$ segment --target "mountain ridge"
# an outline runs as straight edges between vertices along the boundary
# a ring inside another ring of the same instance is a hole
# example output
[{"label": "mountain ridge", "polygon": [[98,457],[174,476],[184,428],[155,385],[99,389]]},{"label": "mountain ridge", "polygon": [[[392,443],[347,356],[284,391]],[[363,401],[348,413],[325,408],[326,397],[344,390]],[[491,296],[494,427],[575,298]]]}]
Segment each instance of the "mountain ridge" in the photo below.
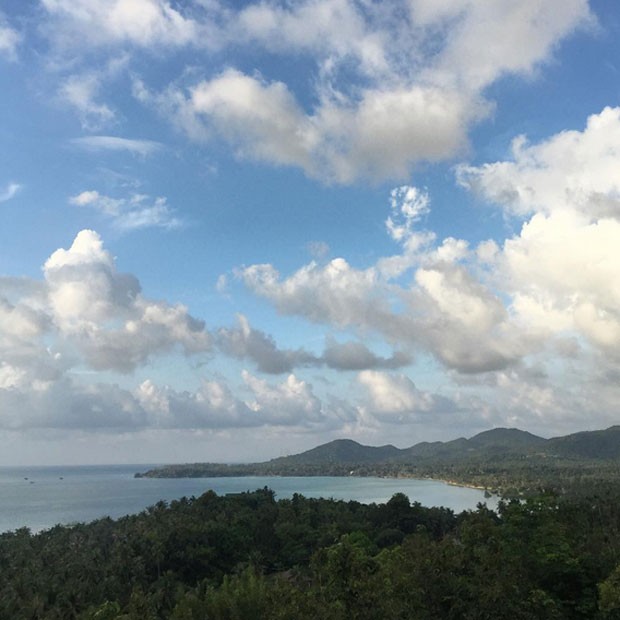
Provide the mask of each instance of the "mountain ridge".
[{"label": "mountain ridge", "polygon": [[547,439],[519,429],[499,427],[483,431],[469,438],[462,437],[447,441],[421,442],[407,448],[398,448],[390,444],[379,446],[367,446],[349,438],[333,440],[297,454],[278,457],[265,462],[230,465],[206,462],[165,466],[143,473],[137,473],[135,477],[196,477],[262,475],[300,475],[304,476],[331,475],[410,475],[415,472],[421,475],[435,475],[442,472],[454,472],[457,466],[465,478],[481,471],[497,471],[498,467],[513,470],[526,467],[533,471],[559,465],[568,466],[578,475],[579,469],[584,464],[590,467],[598,463],[612,463],[615,468],[620,467],[620,424],[601,430],[583,431]]},{"label": "mountain ridge", "polygon": [[[452,459],[461,459],[475,457],[491,457],[498,454],[519,457],[538,456],[601,460],[620,460],[620,425],[615,425],[601,430],[583,431],[546,439],[530,432],[514,428],[499,427],[483,431],[469,438],[462,437],[447,441],[421,442],[407,448],[397,448],[392,445],[378,446],[367,446],[350,439],[337,439],[298,454],[273,459],[265,463],[282,465],[291,464],[300,464],[313,465],[341,463],[391,463],[445,458]],[[344,445],[348,446],[345,457],[340,456]]]}]

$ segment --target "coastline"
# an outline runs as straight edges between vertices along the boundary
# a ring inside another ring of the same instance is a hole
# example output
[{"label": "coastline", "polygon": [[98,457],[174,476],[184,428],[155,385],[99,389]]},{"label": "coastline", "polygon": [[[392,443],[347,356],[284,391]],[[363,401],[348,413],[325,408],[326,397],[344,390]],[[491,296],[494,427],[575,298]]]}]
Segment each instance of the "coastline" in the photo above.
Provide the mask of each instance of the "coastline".
[{"label": "coastline", "polygon": [[[472,495],[455,490],[450,493],[450,487],[468,488],[463,485],[449,485],[444,481],[412,476],[305,476],[301,477],[281,476],[246,476],[213,478],[157,479],[141,480],[133,478],[134,468],[130,466],[39,468],[35,485],[24,479],[24,475],[30,477],[30,473],[16,470],[2,472],[3,502],[0,508],[0,533],[27,527],[34,533],[50,528],[58,524],[83,523],[106,517],[115,519],[131,514],[136,514],[161,501],[169,502],[185,497],[197,497],[212,489],[216,494],[241,493],[268,486],[282,499],[290,497],[297,493],[310,498],[324,497],[352,501],[385,503],[396,493],[405,493],[412,501],[419,501],[426,506],[448,506],[456,512],[475,509],[476,503],[482,500],[479,489],[471,489]],[[416,481],[441,484],[443,488],[438,489],[426,484],[416,486]]]}]

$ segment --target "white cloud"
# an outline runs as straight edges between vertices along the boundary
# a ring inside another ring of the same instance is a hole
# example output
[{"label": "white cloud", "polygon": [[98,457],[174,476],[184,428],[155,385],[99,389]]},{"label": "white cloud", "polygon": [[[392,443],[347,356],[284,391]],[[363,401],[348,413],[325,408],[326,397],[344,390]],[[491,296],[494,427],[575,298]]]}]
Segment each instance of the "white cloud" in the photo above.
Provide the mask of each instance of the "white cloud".
[{"label": "white cloud", "polygon": [[278,348],[272,337],[259,330],[253,329],[244,315],[238,315],[238,328],[220,328],[217,333],[216,340],[221,351],[227,355],[240,359],[250,359],[255,362],[259,371],[271,374],[278,374],[291,371],[295,366],[311,364],[316,364],[317,360],[313,355],[301,349],[293,350],[283,350]]},{"label": "white cloud", "polygon": [[456,408],[454,403],[444,398],[419,390],[407,376],[400,374],[389,374],[377,371],[366,370],[359,373],[358,381],[368,393],[369,398],[368,403],[363,406],[364,412],[371,415],[380,420],[391,423],[410,423],[425,420],[432,424],[433,418],[436,414],[453,412]]},{"label": "white cloud", "polygon": [[310,156],[316,143],[315,131],[310,120],[306,118],[285,85],[281,82],[267,83],[234,70],[229,70],[208,82],[203,82],[193,88],[187,100],[183,100],[187,116],[193,117],[190,133],[195,122],[205,120],[208,131],[219,135],[231,142],[240,156],[276,164],[298,165],[306,170],[312,166]]},{"label": "white cloud", "polygon": [[401,186],[391,190],[390,196],[391,214],[386,221],[386,225],[389,235],[396,241],[406,244],[414,234],[413,227],[422,217],[430,212],[430,196],[426,191],[422,191],[413,186]]},{"label": "white cloud", "polygon": [[216,381],[204,381],[196,392],[178,392],[168,387],[159,387],[148,380],[140,385],[134,393],[138,401],[150,415],[153,425],[160,428],[231,428],[260,426],[261,422],[251,412],[245,404],[234,396],[226,384]]},{"label": "white cloud", "polygon": [[506,274],[514,299],[514,309],[521,321],[533,323],[546,333],[563,333],[574,330],[588,338],[595,344],[612,350],[620,344],[620,291],[616,276],[620,267],[620,220],[607,218],[592,222],[572,210],[548,215],[538,214],[525,224],[519,236],[506,241],[501,266]]},{"label": "white cloud", "polygon": [[22,430],[34,428],[53,429],[128,430],[144,427],[147,421],[146,414],[131,394],[115,385],[100,385],[96,384],[85,386],[65,378],[56,381],[20,388],[0,389],[0,428],[7,429]]},{"label": "white cloud", "polygon": [[17,60],[17,50],[22,38],[19,32],[13,29],[2,12],[0,12],[0,55],[10,60]]},{"label": "white cloud", "polygon": [[[203,379],[196,390],[182,391],[141,378],[135,390],[112,383],[114,373],[130,373],[139,368],[144,371],[153,359],[167,355],[211,355],[214,339],[201,321],[191,316],[184,306],[146,299],[135,276],[118,272],[113,258],[95,231],[82,230],[68,249],[57,249],[44,264],[44,282],[4,277],[0,279],[0,429],[24,430],[38,428],[77,429],[111,432],[132,432],[148,428],[171,429],[224,429],[266,427],[272,428],[323,429],[339,428],[356,417],[354,407],[328,396],[324,401],[314,391],[311,384],[291,373],[281,382],[271,383],[244,371],[242,388],[234,390],[222,379]],[[315,365],[324,361],[302,351],[279,351],[269,336],[250,327],[246,319],[240,316],[238,329],[219,330],[215,342],[228,355],[253,359],[268,372],[286,372],[289,366],[310,360]]]},{"label": "white cloud", "polygon": [[360,342],[339,343],[332,339],[328,339],[323,355],[319,356],[302,349],[280,349],[271,336],[251,327],[247,318],[242,315],[237,315],[239,326],[235,328],[220,328],[215,335],[215,341],[221,352],[234,358],[253,360],[259,371],[270,374],[290,373],[295,367],[316,367],[325,366],[338,370],[360,370],[368,368],[397,368],[411,363],[411,357],[402,352],[396,352],[388,358],[376,355]]},{"label": "white cloud", "polygon": [[371,25],[355,3],[344,0],[307,0],[290,5],[274,2],[255,3],[247,6],[231,18],[229,37],[237,41],[246,40],[252,43],[261,45],[272,51],[278,52],[303,51],[332,59],[353,58],[365,73],[371,74],[389,69],[385,50],[387,33]]},{"label": "white cloud", "polygon": [[489,239],[471,251],[465,240],[449,238],[437,243],[432,233],[414,228],[428,208],[431,198],[411,185],[394,189],[391,198],[392,213],[387,222],[388,233],[403,245],[402,254],[377,260],[375,264],[359,270],[340,257],[322,266],[313,262],[283,278],[272,265],[254,265],[240,270],[238,275],[253,292],[269,300],[279,312],[338,327],[374,333],[408,351],[428,351],[445,366],[465,374],[503,370],[535,358],[547,348],[559,353],[572,338],[588,351],[597,350],[616,359],[620,336],[620,291],[616,274],[620,273],[620,109],[608,108],[590,117],[584,131],[566,131],[531,146],[519,140],[513,150],[515,160],[459,169],[459,181],[510,212],[529,217],[518,234],[499,245]]},{"label": "white cloud", "polygon": [[359,316],[365,317],[376,316],[380,319],[386,319],[390,316],[389,307],[386,298],[387,287],[373,268],[363,271],[353,269],[343,258],[335,258],[322,268],[313,261],[282,282],[279,272],[270,264],[253,265],[239,271],[238,275],[252,291],[267,298],[284,314],[298,314],[316,322],[330,322],[342,326],[359,323]]},{"label": "white cloud", "polygon": [[[198,62],[208,70],[207,77],[197,77],[195,68],[152,93],[137,76],[134,80],[134,96],[158,109],[192,139],[202,141],[218,139],[228,143],[238,157],[274,165],[299,167],[306,175],[331,183],[351,183],[357,180],[406,179],[418,163],[450,160],[467,149],[469,129],[492,111],[493,103],[485,99],[486,88],[506,73],[529,75],[551,57],[558,43],[579,28],[593,25],[587,0],[568,0],[560,6],[543,0],[485,3],[457,0],[431,7],[426,0],[400,0],[390,3],[360,3],[353,0],[303,0],[293,3],[272,0],[246,3],[238,8],[218,1],[180,4],[162,0],[41,0],[47,16],[45,30],[54,53],[75,60],[75,49],[94,51],[101,55],[126,54],[130,61],[139,49],[156,54],[163,48],[192,48],[202,54]],[[86,129],[97,130],[117,119],[114,108],[99,99],[103,75],[86,72],[66,78],[59,94],[77,110]],[[265,54],[300,57],[304,73],[287,83],[260,71]],[[251,53],[257,64],[244,72],[219,60],[240,51]],[[178,86],[194,80],[188,88]]]},{"label": "white cloud", "polygon": [[145,157],[153,154],[162,148],[161,143],[152,140],[132,139],[124,138],[113,136],[97,135],[99,136],[87,136],[71,140],[71,143],[84,150],[95,152],[106,151],[125,151]]},{"label": "white cloud", "polygon": [[5,202],[11,199],[22,189],[22,185],[13,182],[8,184],[5,190],[0,191],[0,202]]},{"label": "white cloud", "polygon": [[484,2],[456,0],[438,3],[433,0],[412,0],[411,5],[414,22],[420,19],[430,34],[441,28],[446,32],[445,44],[433,68],[440,79],[448,76],[451,82],[456,79],[463,89],[483,89],[505,73],[529,74],[549,58],[560,41],[578,28],[592,27],[596,20],[590,12],[587,0],[569,0],[559,3],[536,0]]},{"label": "white cloud", "polygon": [[462,372],[477,372],[497,369],[513,363],[537,345],[523,328],[514,323],[499,298],[470,274],[464,266],[447,261],[446,256],[456,260],[464,257],[454,249],[460,247],[458,243],[449,240],[435,252],[431,251],[412,257],[405,256],[402,263],[409,270],[415,269],[415,285],[408,287],[394,282],[393,278],[403,276],[403,270],[379,269],[375,267],[359,270],[352,267],[342,258],[335,259],[323,267],[311,263],[283,280],[272,265],[253,265],[240,271],[239,276],[252,291],[269,300],[281,314],[301,316],[316,323],[325,323],[341,328],[354,328],[363,333],[370,331],[378,334],[394,345],[412,350],[421,348],[430,351],[443,363]]},{"label": "white cloud", "polygon": [[92,73],[80,75],[74,75],[67,78],[61,83],[58,93],[60,100],[70,105],[77,113],[84,130],[98,130],[113,123],[116,118],[116,114],[112,108],[105,103],[98,101],[98,97],[100,93],[102,78],[97,74]]},{"label": "white cloud", "polygon": [[323,422],[325,414],[321,400],[314,395],[311,385],[291,374],[281,383],[274,386],[244,371],[243,376],[244,381],[253,393],[253,398],[247,403],[248,407],[272,424],[298,424],[309,425]]},{"label": "white cloud", "polygon": [[100,238],[94,231],[81,231],[69,250],[60,249],[53,253],[45,264],[44,271],[49,290],[50,312],[56,326],[85,357],[86,361],[95,369],[112,369],[122,372],[130,372],[154,355],[169,352],[178,348],[186,354],[208,351],[211,346],[211,339],[202,322],[192,317],[183,306],[151,301],[142,296],[139,283],[135,277],[117,272],[112,256],[104,249]]},{"label": "white cloud", "polygon": [[309,176],[336,183],[350,183],[362,176],[375,180],[406,175],[413,164],[419,161],[438,161],[453,155],[466,145],[466,130],[470,122],[482,114],[482,107],[464,100],[459,93],[443,91],[431,86],[407,86],[389,91],[380,88],[364,90],[358,102],[336,98],[324,100],[311,115],[306,113],[283,82],[270,82],[229,69],[211,80],[201,82],[187,93],[177,90],[170,90],[157,97],[140,88],[135,91],[143,101],[153,103],[169,116],[193,139],[204,140],[217,135],[231,144],[239,157],[272,164],[301,167]]},{"label": "white cloud", "polygon": [[548,337],[574,334],[609,352],[620,343],[620,291],[616,278],[620,264],[620,108],[605,108],[601,113],[590,116],[584,131],[566,130],[536,144],[528,144],[523,136],[513,141],[513,160],[496,162],[476,167],[463,165],[458,172],[459,182],[509,213],[527,218],[519,234],[506,240],[502,250],[496,247],[483,254],[498,269],[503,288],[511,297],[511,311],[519,322]]},{"label": "white cloud", "polygon": [[265,426],[276,427],[307,427],[326,426],[338,419],[320,399],[314,395],[311,385],[291,374],[281,383],[271,384],[243,370],[242,377],[246,388],[251,394],[245,401],[234,395],[228,386],[220,381],[204,381],[196,392],[178,392],[170,388],[159,388],[150,381],[143,382],[136,391],[136,398],[160,428],[248,428]]},{"label": "white cloud", "polygon": [[168,206],[166,198],[160,197],[153,199],[143,194],[133,194],[127,198],[112,198],[101,194],[94,190],[88,190],[70,198],[69,202],[74,205],[82,207],[92,207],[111,219],[114,226],[120,230],[127,231],[153,227],[168,229],[174,229],[182,226],[181,220],[174,216],[174,211]]},{"label": "white cloud", "polygon": [[185,17],[164,0],[42,0],[42,4],[52,19],[49,35],[65,46],[101,46],[130,44],[142,47],[161,45],[180,46],[195,41],[201,33],[194,21]]},{"label": "white cloud", "polygon": [[206,140],[216,135],[230,143],[238,156],[272,164],[300,167],[308,176],[336,183],[350,183],[360,178],[374,181],[389,178],[406,178],[416,163],[448,160],[466,149],[469,127],[488,115],[493,105],[484,98],[484,89],[506,73],[530,74],[539,64],[549,59],[557,43],[576,29],[593,23],[586,0],[571,0],[560,7],[538,0],[516,4],[505,1],[494,3],[456,2],[442,3],[442,10],[429,9],[426,2],[417,1],[369,6],[345,0],[313,0],[286,5],[274,1],[247,5],[238,12],[230,11],[221,19],[222,45],[254,45],[275,53],[308,55],[317,68],[318,78],[312,78],[315,96],[310,104],[302,104],[291,85],[229,69],[186,90],[173,88],[154,96],[143,86],[135,89],[141,100],[157,106],[193,139]]},{"label": "white cloud", "polygon": [[509,213],[524,216],[534,213],[549,213],[565,209],[574,209],[591,218],[611,216],[616,217],[620,214],[620,108],[607,107],[601,113],[590,116],[584,131],[567,130],[537,144],[531,145],[524,136],[520,136],[512,142],[512,161],[497,162],[480,166],[461,166],[458,170],[458,178],[461,184],[490,201],[499,205]]}]

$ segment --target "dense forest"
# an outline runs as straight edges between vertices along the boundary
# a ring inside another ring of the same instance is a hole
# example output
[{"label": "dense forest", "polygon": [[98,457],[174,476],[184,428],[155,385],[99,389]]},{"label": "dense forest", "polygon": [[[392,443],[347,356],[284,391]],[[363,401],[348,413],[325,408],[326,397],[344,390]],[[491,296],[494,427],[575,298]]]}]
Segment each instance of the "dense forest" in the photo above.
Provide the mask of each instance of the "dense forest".
[{"label": "dense forest", "polygon": [[480,505],[477,510],[456,514],[446,508],[425,508],[400,493],[381,505],[295,497],[278,501],[269,489],[221,497],[210,491],[199,497],[159,503],[136,515],[69,526],[57,526],[33,536],[26,528],[0,535],[0,618],[15,620],[53,619],[106,620],[275,620],[308,619],[335,620],[526,619],[590,620],[620,618],[620,487],[603,483],[586,494],[543,495],[501,502],[496,513]]}]

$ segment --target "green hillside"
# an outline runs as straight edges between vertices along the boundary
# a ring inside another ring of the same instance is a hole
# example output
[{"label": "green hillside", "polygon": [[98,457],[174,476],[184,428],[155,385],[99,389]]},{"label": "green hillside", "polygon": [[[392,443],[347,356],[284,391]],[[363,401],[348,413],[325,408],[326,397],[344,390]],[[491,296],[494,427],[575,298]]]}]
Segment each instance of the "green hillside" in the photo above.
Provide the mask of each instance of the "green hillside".
[{"label": "green hillside", "polygon": [[273,465],[302,464],[330,464],[335,463],[346,464],[375,463],[389,461],[400,455],[402,451],[391,445],[377,447],[365,446],[349,439],[339,439],[319,446],[300,454],[277,458],[269,462]]}]

